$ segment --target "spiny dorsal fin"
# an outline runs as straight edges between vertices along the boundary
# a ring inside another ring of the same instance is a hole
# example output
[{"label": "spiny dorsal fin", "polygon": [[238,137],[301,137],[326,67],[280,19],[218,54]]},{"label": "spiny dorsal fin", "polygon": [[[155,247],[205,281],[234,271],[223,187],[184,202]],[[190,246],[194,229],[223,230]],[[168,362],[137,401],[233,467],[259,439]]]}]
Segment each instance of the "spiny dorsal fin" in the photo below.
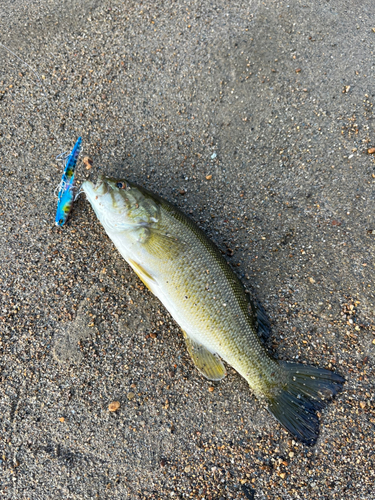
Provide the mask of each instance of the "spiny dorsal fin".
[{"label": "spiny dorsal fin", "polygon": [[217,355],[212,353],[208,350],[201,344],[198,343],[193,340],[183,331],[185,338],[187,349],[196,367],[204,377],[210,380],[214,381],[218,381],[225,377],[226,371],[224,366],[221,360]]}]

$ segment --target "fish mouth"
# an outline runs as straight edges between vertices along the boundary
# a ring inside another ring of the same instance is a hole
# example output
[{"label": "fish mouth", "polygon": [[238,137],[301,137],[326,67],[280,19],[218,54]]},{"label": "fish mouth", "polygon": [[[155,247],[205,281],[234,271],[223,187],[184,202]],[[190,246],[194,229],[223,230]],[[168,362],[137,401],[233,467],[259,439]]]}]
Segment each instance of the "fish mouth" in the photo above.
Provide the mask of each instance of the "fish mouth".
[{"label": "fish mouth", "polygon": [[98,179],[96,183],[93,187],[94,191],[95,191],[96,195],[101,195],[105,194],[108,190],[108,185],[106,181],[106,177],[102,174],[98,177]]},{"label": "fish mouth", "polygon": [[104,176],[102,175],[100,175],[97,180],[95,184],[94,183],[94,188],[95,190],[99,188],[103,184],[104,180]]},{"label": "fish mouth", "polygon": [[106,179],[104,175],[100,175],[96,183],[89,181],[84,181],[81,186],[81,190],[85,193],[88,199],[91,200],[98,199],[98,197],[103,195],[108,192],[108,185]]}]

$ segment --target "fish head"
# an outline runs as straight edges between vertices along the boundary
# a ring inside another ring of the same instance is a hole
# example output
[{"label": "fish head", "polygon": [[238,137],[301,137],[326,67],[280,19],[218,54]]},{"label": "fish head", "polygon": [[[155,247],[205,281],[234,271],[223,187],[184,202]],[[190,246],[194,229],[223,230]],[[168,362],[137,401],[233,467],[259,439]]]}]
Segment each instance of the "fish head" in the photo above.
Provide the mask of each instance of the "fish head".
[{"label": "fish head", "polygon": [[95,185],[89,181],[85,181],[82,185],[81,189],[85,193],[99,220],[107,231],[118,232],[134,229],[135,227],[152,225],[158,221],[158,206],[152,199],[147,197],[139,188],[126,180],[101,176]]}]

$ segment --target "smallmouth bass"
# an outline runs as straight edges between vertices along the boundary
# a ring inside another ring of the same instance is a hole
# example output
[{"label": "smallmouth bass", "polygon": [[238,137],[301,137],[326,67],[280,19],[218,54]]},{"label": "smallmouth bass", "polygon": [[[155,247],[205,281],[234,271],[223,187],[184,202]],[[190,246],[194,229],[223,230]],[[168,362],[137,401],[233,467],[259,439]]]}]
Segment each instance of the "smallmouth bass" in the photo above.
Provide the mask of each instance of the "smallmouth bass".
[{"label": "smallmouth bass", "polygon": [[332,371],[307,365],[277,361],[268,354],[258,337],[255,324],[255,315],[249,312],[249,299],[242,285],[217,248],[193,222],[175,207],[160,197],[127,180],[118,180],[102,176],[96,185],[88,181],[83,182],[81,189],[86,195],[99,220],[116,247],[150,291],[160,300],[182,329],[188,350],[196,367],[207,379],[217,381],[227,375],[222,359],[244,377],[257,397],[266,401],[269,412],[297,439],[308,445],[313,445],[319,436],[319,422],[316,412],[325,406],[326,401],[340,391],[345,379]]}]

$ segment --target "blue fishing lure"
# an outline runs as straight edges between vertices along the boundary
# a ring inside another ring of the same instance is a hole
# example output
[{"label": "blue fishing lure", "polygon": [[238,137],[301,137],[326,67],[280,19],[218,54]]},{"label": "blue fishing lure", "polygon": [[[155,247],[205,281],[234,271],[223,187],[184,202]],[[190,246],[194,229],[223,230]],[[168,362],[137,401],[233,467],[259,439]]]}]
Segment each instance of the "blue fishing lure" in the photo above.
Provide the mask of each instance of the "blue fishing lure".
[{"label": "blue fishing lure", "polygon": [[59,188],[57,208],[55,220],[55,225],[62,227],[66,221],[71,210],[75,197],[74,181],[75,169],[79,154],[82,148],[82,139],[80,136],[69,155],[64,154],[57,157],[59,159],[63,159],[65,163],[64,170]]}]

